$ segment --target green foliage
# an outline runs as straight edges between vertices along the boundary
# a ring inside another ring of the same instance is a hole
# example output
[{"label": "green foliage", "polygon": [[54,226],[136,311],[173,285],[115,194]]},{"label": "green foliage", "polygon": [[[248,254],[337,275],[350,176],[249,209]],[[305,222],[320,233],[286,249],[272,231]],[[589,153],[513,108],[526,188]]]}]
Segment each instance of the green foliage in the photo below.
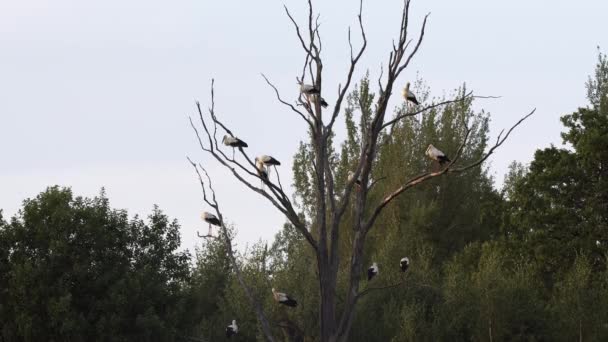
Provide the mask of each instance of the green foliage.
[{"label": "green foliage", "polygon": [[156,207],[146,224],[138,218],[129,221],[126,211],[112,210],[104,193],[92,199],[73,196],[70,189],[51,187],[34,199],[26,200],[22,209],[16,217],[1,226],[3,281],[2,313],[3,337],[8,340],[41,341],[57,341],[126,340],[155,341],[172,340],[179,325],[181,287],[189,276],[187,252],[176,252],[179,245],[179,227],[176,222],[171,223]]},{"label": "green foliage", "polygon": [[[465,174],[437,178],[410,189],[386,208],[368,237],[364,252],[364,264],[379,263],[380,274],[368,283],[363,273],[360,291],[371,290],[359,299],[350,341],[608,341],[608,170],[607,57],[601,53],[595,73],[587,85],[591,106],[564,116],[563,148],[552,146],[537,151],[530,165],[512,162],[501,192],[496,189],[486,169],[480,167]],[[233,341],[263,340],[261,329],[220,238],[205,240],[197,251],[190,269],[188,252],[179,252],[179,226],[155,207],[148,220],[130,219],[125,211],[111,209],[104,193],[92,199],[74,197],[70,190],[54,187],[25,202],[19,214],[7,223],[0,212],[0,322],[3,341],[66,341],[113,340],[122,341],[223,340],[226,325],[236,319],[240,329]],[[249,291],[262,305],[276,337],[284,341],[315,341],[319,339],[319,291],[315,256],[300,233],[287,223],[270,244],[260,241],[235,257]],[[489,114],[474,110],[471,100],[447,105],[399,121],[382,136],[377,159],[372,172],[369,201],[374,204],[409,178],[437,167],[423,155],[430,142],[452,156],[459,148],[468,123],[472,133],[459,161],[464,164],[480,159],[487,146]],[[344,110],[346,132],[344,140],[328,149],[337,192],[343,191],[348,172],[355,169],[370,121],[375,95],[366,76],[347,98]],[[294,158],[294,186],[302,220],[313,221],[316,211],[311,144],[302,142]],[[337,310],[342,310],[348,274],[354,208],[347,208],[340,232]],[[296,309],[278,305],[271,296],[271,287],[290,294],[300,302]],[[444,100],[428,98],[429,92],[419,80],[413,88],[425,104]],[[399,271],[399,260],[406,255],[412,260],[406,274]],[[467,93],[465,85],[453,92],[457,97]],[[407,109],[402,102],[394,112],[397,116]]]},{"label": "green foliage", "polygon": [[[608,169],[606,165],[608,158],[608,106],[595,106],[591,108],[581,108],[576,112],[562,117],[562,121],[567,130],[562,135],[564,142],[571,148],[558,148],[554,146],[537,151],[527,173],[509,187],[509,199],[510,213],[508,230],[515,233],[525,245],[525,249],[542,265],[546,283],[550,285],[570,267],[578,252],[583,251],[590,256],[590,261],[596,271],[603,269],[605,265],[604,255],[608,238]],[[597,87],[591,94],[606,94],[604,79],[608,78],[605,56],[600,55],[600,61],[596,70],[596,80],[588,82],[588,88]],[[594,101],[595,97],[590,94],[590,101]]]}]

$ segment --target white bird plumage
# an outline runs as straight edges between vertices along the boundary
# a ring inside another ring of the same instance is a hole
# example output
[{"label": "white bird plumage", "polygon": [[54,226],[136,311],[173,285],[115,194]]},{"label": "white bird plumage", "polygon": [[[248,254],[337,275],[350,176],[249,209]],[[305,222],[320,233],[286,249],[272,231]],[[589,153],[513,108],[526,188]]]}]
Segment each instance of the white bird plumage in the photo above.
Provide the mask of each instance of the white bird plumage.
[{"label": "white bird plumage", "polygon": [[407,104],[408,101],[413,103],[416,105],[420,104],[419,103],[414,93],[410,91],[410,82],[407,82],[405,87],[404,87],[402,91],[402,95]]},{"label": "white bird plumage", "polygon": [[285,293],[276,291],[275,288],[272,288],[272,292],[273,294],[274,300],[281,304],[292,307],[296,307],[297,305],[297,301],[286,294]]},{"label": "white bird plumage", "polygon": [[[349,182],[353,180],[355,173],[352,171],[348,171],[348,176],[347,181]],[[361,185],[361,181],[360,177],[355,180],[355,184],[359,186]]]},{"label": "white bird plumage", "polygon": [[226,328],[226,337],[230,337],[233,335],[238,333],[238,327],[236,323],[236,320],[232,320],[232,324],[228,325]]},{"label": "white bird plumage", "polygon": [[446,154],[431,144],[429,144],[426,151],[426,155],[431,159],[436,161],[440,163],[440,165],[451,161]]},{"label": "white bird plumage", "polygon": [[203,212],[201,215],[201,219],[206,222],[212,225],[220,226],[221,224],[218,218],[214,215],[208,212]]},{"label": "white bird plumage", "polygon": [[372,266],[368,268],[368,281],[372,279],[374,277],[379,273],[379,268],[376,262],[373,262]]},{"label": "white bird plumage", "polygon": [[400,267],[402,271],[403,272],[404,272],[408,269],[410,262],[409,258],[407,257],[403,257],[400,261]]},{"label": "white bird plumage", "polygon": [[234,148],[233,149],[233,160],[234,158],[234,149],[237,148],[244,148],[248,147],[248,144],[242,140],[237,137],[225,135],[224,136],[222,141],[224,145]]},{"label": "white bird plumage", "polygon": [[[269,180],[270,166],[276,166],[281,164],[278,160],[271,156],[267,155],[260,155],[255,158],[255,166],[257,170],[258,175],[264,180]],[[264,184],[262,180],[262,186]]]},{"label": "white bird plumage", "polygon": [[320,94],[319,89],[314,86],[309,84],[305,84],[301,82],[299,82],[300,87],[300,91],[302,94],[309,95],[316,95]]},{"label": "white bird plumage", "polygon": [[325,108],[329,105],[328,104],[323,97],[320,96],[320,90],[316,87],[312,85],[306,84],[301,83],[303,82],[297,81],[300,86],[300,92],[305,95],[306,98],[308,102],[314,102],[319,101],[320,105],[324,108]]}]

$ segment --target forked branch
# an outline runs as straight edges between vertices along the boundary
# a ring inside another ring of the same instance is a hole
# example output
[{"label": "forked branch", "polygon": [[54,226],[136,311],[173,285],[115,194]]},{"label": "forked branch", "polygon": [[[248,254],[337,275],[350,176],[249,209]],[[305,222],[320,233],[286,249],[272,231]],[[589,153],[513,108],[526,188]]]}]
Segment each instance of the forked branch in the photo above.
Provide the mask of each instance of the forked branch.
[{"label": "forked branch", "polygon": [[[233,251],[231,239],[225,224],[223,218],[210,178],[206,170],[202,165],[198,165],[189,158],[188,159],[195,170],[197,174],[203,193],[203,199],[205,203],[215,210],[216,215],[220,222],[220,234],[224,241],[227,253],[238,281],[245,293],[252,306],[261,325],[263,333],[268,341],[274,341],[269,322],[264,312],[260,303],[255,296],[252,290],[246,283]],[[202,170],[206,177],[206,180],[204,180],[200,171]],[[209,191],[211,196],[208,196],[206,187]]]},{"label": "forked branch", "polygon": [[451,162],[443,169],[439,171],[423,173],[409,180],[404,184],[386,196],[378,205],[373,212],[365,227],[369,231],[384,208],[393,200],[405,191],[430,179],[449,173],[456,173],[463,172],[478,166],[490,157],[506,140],[515,128],[532,115],[533,115],[536,109],[535,109],[523,117],[512,126],[503,137],[501,132],[498,137],[496,143],[479,159],[465,166],[458,168],[451,168],[457,162],[460,157],[468,139],[470,129],[467,128],[464,139]]},{"label": "forked branch", "polygon": [[[294,209],[292,203],[280,184],[278,186],[267,178],[261,177],[257,174],[256,167],[252,160],[243,149],[238,149],[248,165],[247,167],[233,158],[228,157],[220,148],[216,137],[218,125],[229,134],[234,136],[230,129],[218,119],[215,113],[214,102],[214,83],[212,80],[211,89],[211,101],[212,105],[209,109],[213,131],[212,132],[202,112],[200,104],[197,102],[198,115],[208,142],[208,144],[204,143],[199,131],[190,117],[190,123],[197,137],[201,149],[212,155],[220,164],[231,172],[233,176],[248,188],[264,197],[276,208],[289,219],[296,229],[300,231],[313,248],[317,250],[317,243]],[[263,188],[257,187],[247,180],[241,173],[259,180],[267,186],[268,191]]]}]

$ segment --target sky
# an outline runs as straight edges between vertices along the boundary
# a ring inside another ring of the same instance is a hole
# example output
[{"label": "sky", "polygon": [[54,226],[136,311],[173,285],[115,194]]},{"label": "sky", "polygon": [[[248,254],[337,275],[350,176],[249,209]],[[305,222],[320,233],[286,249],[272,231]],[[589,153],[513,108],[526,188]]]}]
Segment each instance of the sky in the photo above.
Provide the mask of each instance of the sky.
[{"label": "sky", "polygon": [[[296,78],[305,57],[282,5],[287,5],[301,25],[306,25],[307,9],[305,0],[268,1],[46,0],[0,0],[0,205],[6,219],[16,213],[24,199],[33,197],[50,185],[71,186],[75,194],[95,197],[104,186],[112,206],[146,217],[155,204],[181,223],[183,247],[192,250],[199,242],[195,231],[207,229],[198,216],[206,209],[197,179],[185,156],[205,164],[211,175],[225,216],[237,226],[237,248],[273,237],[285,220],[268,202],[244,188],[199,148],[187,117],[195,114],[196,99],[206,108],[210,105],[210,81],[215,78],[216,112],[249,146],[249,155],[270,154],[283,162],[280,171],[285,185],[291,177],[291,160],[300,140],[306,137],[302,120],[277,102],[259,73],[265,73],[289,100],[297,98]],[[474,107],[490,111],[492,136],[535,108],[538,112],[519,128],[490,161],[490,169],[500,186],[510,161],[530,162],[536,149],[561,144],[559,117],[587,104],[584,85],[597,60],[597,46],[608,47],[607,0],[522,0],[500,1],[472,0],[412,0],[410,33],[416,37],[423,15],[431,12],[422,48],[398,81],[402,83],[422,77],[435,97],[447,94],[465,82],[477,95],[494,95],[502,98],[479,100]],[[338,84],[344,82],[349,62],[347,27],[356,28],[357,0],[315,1],[315,11],[320,12],[324,67],[324,98],[334,103]],[[381,63],[386,67],[392,39],[398,37],[402,1],[393,0],[373,1],[365,0],[363,18],[369,46],[354,76],[357,81],[367,72],[376,80]],[[354,35],[354,43],[357,47],[361,40]]]}]

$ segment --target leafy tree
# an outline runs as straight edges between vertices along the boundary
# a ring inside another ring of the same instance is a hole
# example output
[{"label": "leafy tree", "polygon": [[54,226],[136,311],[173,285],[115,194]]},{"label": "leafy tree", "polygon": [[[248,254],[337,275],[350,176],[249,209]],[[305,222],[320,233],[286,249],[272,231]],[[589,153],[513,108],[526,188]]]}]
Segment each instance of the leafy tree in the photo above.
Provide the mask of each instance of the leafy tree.
[{"label": "leafy tree", "polygon": [[564,341],[605,340],[608,336],[608,329],[604,326],[607,319],[605,305],[606,305],[605,290],[601,289],[607,285],[604,278],[593,277],[593,268],[589,259],[583,255],[578,255],[571,267],[557,283],[549,306],[552,314],[552,321],[555,325],[554,330],[560,333],[553,335],[554,340]]},{"label": "leafy tree", "polygon": [[603,269],[605,261],[603,257],[608,245],[608,169],[606,162],[608,155],[608,106],[602,106],[600,99],[605,98],[608,93],[604,83],[608,73],[605,55],[600,54],[599,60],[594,79],[590,79],[587,85],[591,107],[581,108],[576,112],[563,116],[561,119],[567,131],[562,134],[563,142],[569,147],[563,148],[551,147],[537,151],[527,173],[509,188],[510,211],[509,230],[527,243],[526,247],[544,268],[545,278],[548,285],[554,283],[552,277],[569,269],[578,251],[588,251],[592,265],[597,270]]},{"label": "leafy tree", "polygon": [[179,324],[181,288],[189,276],[187,252],[176,252],[180,245],[179,228],[176,222],[169,223],[167,218],[156,207],[147,224],[137,218],[129,221],[126,211],[111,209],[103,191],[100,196],[92,199],[75,197],[69,188],[51,187],[33,199],[26,200],[21,211],[10,223],[2,223],[3,281],[7,286],[2,298],[3,335],[7,340],[46,341],[70,340],[75,341],[110,340],[171,341]]}]

